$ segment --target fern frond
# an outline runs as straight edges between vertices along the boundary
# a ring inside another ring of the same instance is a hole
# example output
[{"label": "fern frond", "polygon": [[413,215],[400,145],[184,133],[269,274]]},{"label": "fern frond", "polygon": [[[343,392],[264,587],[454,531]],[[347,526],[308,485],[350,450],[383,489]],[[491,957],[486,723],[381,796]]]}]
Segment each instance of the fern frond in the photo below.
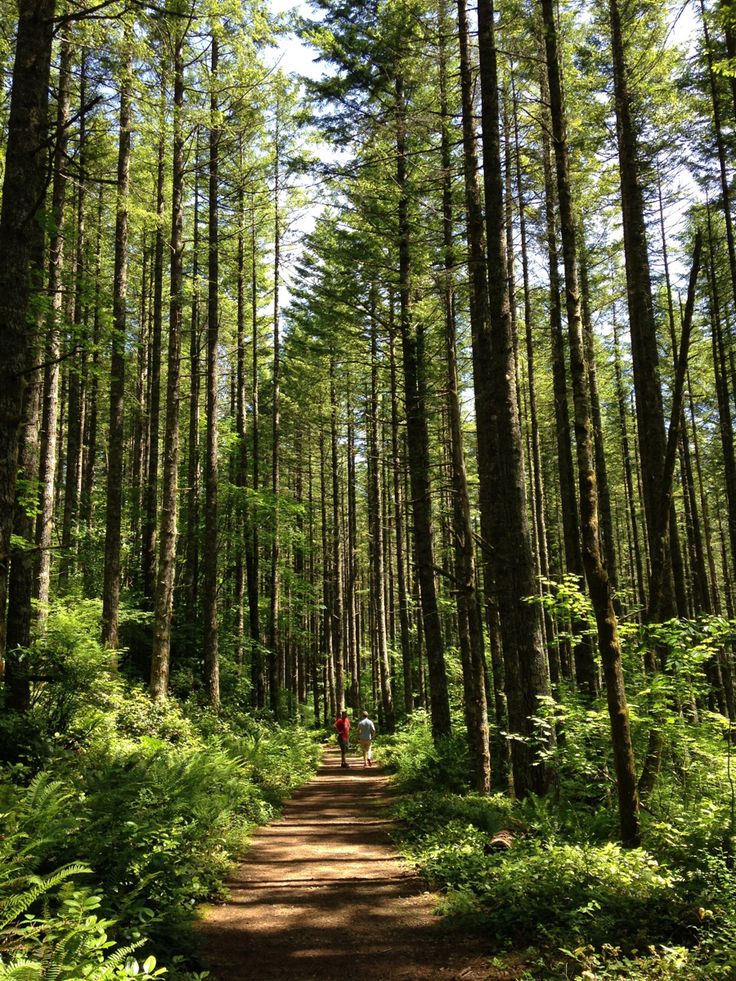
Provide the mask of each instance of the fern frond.
[{"label": "fern frond", "polygon": [[91,873],[91,871],[87,866],[80,863],[73,863],[37,880],[31,887],[19,895],[15,896],[6,903],[0,915],[0,931],[6,927],[23,913],[41,896],[72,876]]},{"label": "fern frond", "polygon": [[71,794],[61,781],[51,779],[48,773],[41,772],[33,778],[26,789],[24,797],[24,809],[30,813],[37,814],[47,810],[50,803],[56,808],[65,803],[70,798]]},{"label": "fern frond", "polygon": [[104,965],[107,970],[115,970],[124,965],[126,958],[132,954],[144,944],[144,939],[118,949],[112,953],[109,957],[105,959]]},{"label": "fern frond", "polygon": [[39,963],[28,960],[23,960],[11,965],[0,965],[0,981],[38,981],[43,975],[43,967]]}]

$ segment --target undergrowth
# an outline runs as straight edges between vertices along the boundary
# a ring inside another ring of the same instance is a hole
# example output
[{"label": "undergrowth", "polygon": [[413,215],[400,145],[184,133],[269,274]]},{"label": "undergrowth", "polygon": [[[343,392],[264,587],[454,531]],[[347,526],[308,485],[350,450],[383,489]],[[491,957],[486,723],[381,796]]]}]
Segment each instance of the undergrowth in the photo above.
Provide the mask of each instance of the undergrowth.
[{"label": "undergrowth", "polygon": [[[425,717],[418,716],[385,748],[402,795],[396,809],[398,842],[405,854],[443,895],[441,910],[452,922],[481,930],[499,956],[499,964],[517,964],[509,977],[615,979],[691,979],[695,981],[736,978],[736,886],[729,834],[729,799],[719,727],[704,721],[696,730],[690,723],[688,753],[671,731],[666,768],[643,816],[643,847],[626,850],[616,843],[616,810],[589,710],[567,708],[565,741],[549,760],[554,783],[549,795],[516,802],[501,793],[485,796],[469,791],[469,764],[465,739],[460,734],[434,746]],[[523,968],[518,968],[518,951],[523,951]],[[493,837],[503,830],[501,846]],[[503,952],[516,952],[507,962]]]},{"label": "undergrowth", "polygon": [[2,723],[6,762],[0,769],[0,980],[53,978],[62,981],[166,977],[197,978],[187,933],[198,902],[222,894],[222,882],[253,826],[269,821],[284,798],[314,771],[319,751],[313,736],[299,726],[281,728],[238,712],[216,716],[194,701],[153,703],[144,689],[122,679],[110,657],[93,639],[97,610],[93,604],[84,612],[57,609],[51,618],[43,649],[31,654],[51,661],[62,682],[37,690],[30,712],[21,719],[5,713]]}]

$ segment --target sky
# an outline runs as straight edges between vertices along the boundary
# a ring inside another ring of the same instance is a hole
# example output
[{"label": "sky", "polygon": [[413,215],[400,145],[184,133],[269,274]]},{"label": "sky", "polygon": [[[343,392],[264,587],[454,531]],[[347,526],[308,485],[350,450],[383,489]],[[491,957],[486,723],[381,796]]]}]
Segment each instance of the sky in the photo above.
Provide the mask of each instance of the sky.
[{"label": "sky", "polygon": [[[314,77],[320,74],[320,70],[313,62],[313,53],[294,36],[290,35],[281,41],[276,50],[276,57],[280,65],[286,72]],[[272,11],[277,14],[287,13],[293,11],[308,13],[310,8],[307,3],[297,0],[271,0],[270,5]]]}]

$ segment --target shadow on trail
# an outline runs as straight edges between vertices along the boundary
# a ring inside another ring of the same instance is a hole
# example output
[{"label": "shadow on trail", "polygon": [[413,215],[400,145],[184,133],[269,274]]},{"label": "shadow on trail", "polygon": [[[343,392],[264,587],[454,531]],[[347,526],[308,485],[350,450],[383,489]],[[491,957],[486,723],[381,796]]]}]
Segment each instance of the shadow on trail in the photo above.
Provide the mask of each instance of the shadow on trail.
[{"label": "shadow on trail", "polygon": [[394,793],[380,767],[364,768],[360,764],[340,769],[337,749],[329,748],[315,778],[285,804],[283,817],[255,833],[246,857],[228,883],[231,899],[222,905],[210,908],[199,928],[202,944],[202,955],[214,981],[334,981],[359,973],[376,981],[436,981],[461,977],[466,981],[490,976],[467,966],[478,950],[473,942],[464,950],[464,937],[444,932],[434,912],[437,898],[427,893],[424,882],[402,866],[387,835],[391,825],[386,807]]}]

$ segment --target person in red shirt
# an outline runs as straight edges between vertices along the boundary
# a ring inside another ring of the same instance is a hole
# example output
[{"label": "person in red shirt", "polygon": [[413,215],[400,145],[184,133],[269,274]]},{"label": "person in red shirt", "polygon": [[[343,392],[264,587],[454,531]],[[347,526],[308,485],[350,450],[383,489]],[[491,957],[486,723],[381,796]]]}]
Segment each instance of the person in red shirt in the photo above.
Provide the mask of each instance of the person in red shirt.
[{"label": "person in red shirt", "polygon": [[343,710],[338,718],[335,722],[334,727],[337,733],[337,740],[340,747],[341,755],[341,767],[346,768],[349,766],[347,759],[347,752],[349,743],[350,721],[347,712]]}]

